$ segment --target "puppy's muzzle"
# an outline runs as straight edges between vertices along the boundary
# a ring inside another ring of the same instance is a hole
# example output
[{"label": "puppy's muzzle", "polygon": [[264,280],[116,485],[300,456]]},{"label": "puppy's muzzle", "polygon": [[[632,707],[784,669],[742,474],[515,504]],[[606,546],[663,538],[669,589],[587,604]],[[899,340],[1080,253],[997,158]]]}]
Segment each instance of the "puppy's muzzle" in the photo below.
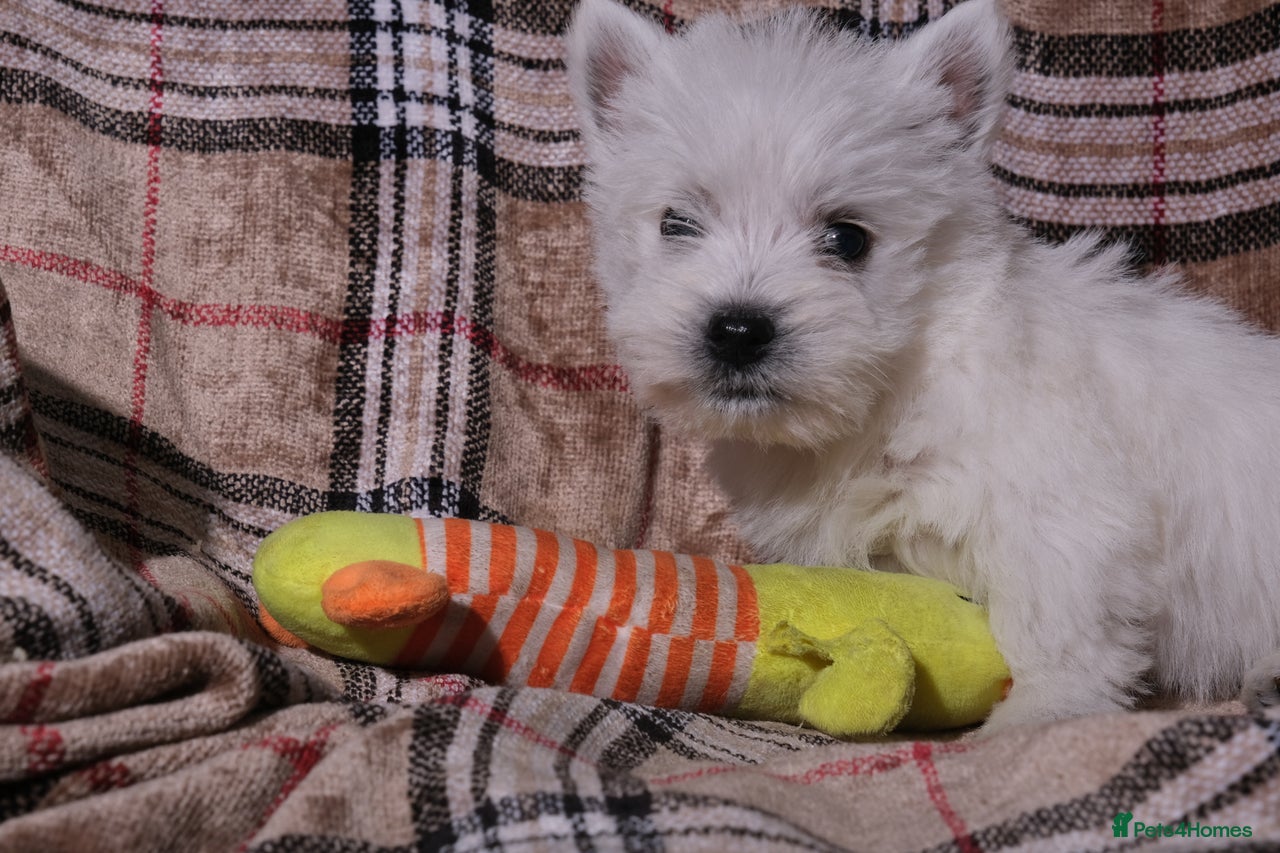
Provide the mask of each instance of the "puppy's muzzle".
[{"label": "puppy's muzzle", "polygon": [[706,350],[718,362],[730,368],[741,369],[761,361],[767,354],[776,335],[776,328],[771,319],[759,310],[744,308],[735,308],[717,312],[711,316],[705,330]]}]

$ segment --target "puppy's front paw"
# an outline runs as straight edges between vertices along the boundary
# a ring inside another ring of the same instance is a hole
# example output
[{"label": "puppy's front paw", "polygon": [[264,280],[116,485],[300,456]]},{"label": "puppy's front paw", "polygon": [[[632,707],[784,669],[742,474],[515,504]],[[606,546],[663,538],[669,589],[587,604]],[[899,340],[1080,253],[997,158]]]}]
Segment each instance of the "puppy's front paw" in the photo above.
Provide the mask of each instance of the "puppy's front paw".
[{"label": "puppy's front paw", "polygon": [[1104,713],[1124,710],[1125,706],[1116,700],[1104,695],[1092,695],[1083,690],[1073,691],[1060,687],[1054,682],[1042,683],[1028,682],[1020,683],[1016,680],[1008,697],[997,705],[980,731],[983,736],[997,734],[1015,727],[1042,724],[1057,720],[1097,713]]},{"label": "puppy's front paw", "polygon": [[1280,708],[1280,650],[1257,662],[1245,675],[1242,684],[1241,700],[1252,714]]}]

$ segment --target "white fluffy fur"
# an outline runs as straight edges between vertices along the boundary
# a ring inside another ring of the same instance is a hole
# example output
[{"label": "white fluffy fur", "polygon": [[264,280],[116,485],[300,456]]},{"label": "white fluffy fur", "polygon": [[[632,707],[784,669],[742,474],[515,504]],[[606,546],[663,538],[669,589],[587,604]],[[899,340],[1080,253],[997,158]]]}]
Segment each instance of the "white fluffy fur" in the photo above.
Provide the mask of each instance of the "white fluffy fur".
[{"label": "white fluffy fur", "polygon": [[[1125,274],[1122,252],[1082,238],[1057,247],[1038,243],[1005,218],[986,166],[1011,67],[1005,29],[990,0],[971,0],[899,45],[868,43],[799,11],[744,26],[722,17],[700,19],[678,38],[608,0],[585,0],[568,35],[568,65],[591,163],[587,192],[610,331],[638,394],[669,424],[713,441],[712,466],[733,500],[740,528],[763,557],[815,564],[886,565],[951,581],[988,605],[995,636],[1015,675],[1014,691],[992,716],[991,727],[1127,707],[1150,688],[1205,699],[1223,697],[1244,686],[1251,705],[1275,702],[1280,609],[1280,342],[1244,327],[1225,307],[1180,293],[1171,274],[1142,278]],[[731,303],[759,306],[773,318],[779,333],[765,360],[748,372],[756,396],[727,395],[711,375],[703,335],[711,312]],[[869,253],[854,265],[835,262],[816,251],[818,229],[836,219],[857,220],[873,235]],[[658,224],[668,207],[693,215],[705,232],[692,239],[663,239]]]}]

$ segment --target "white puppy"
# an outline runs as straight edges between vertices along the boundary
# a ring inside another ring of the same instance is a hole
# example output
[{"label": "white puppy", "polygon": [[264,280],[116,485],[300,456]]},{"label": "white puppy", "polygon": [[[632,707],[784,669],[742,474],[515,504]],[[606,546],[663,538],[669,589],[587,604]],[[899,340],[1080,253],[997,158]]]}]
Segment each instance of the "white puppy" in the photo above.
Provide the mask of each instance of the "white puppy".
[{"label": "white puppy", "polygon": [[986,166],[1011,70],[1007,30],[989,0],[971,0],[900,44],[870,43],[801,11],[742,26],[718,15],[699,20],[678,38],[608,0],[585,0],[568,34],[568,67],[590,161],[587,193],[610,332],[637,393],[667,424],[711,440],[713,469],[733,500],[740,528],[762,557],[814,564],[882,565],[949,580],[989,606],[992,631],[1016,678],[1012,693],[994,712],[990,727],[1124,708],[1153,688],[1199,699],[1222,698],[1242,688],[1253,707],[1276,702],[1280,639],[1280,341],[1245,328],[1226,308],[1179,292],[1171,274],[1143,279],[1124,271],[1124,251],[1079,238],[1059,247],[1039,243],[1007,219]]}]

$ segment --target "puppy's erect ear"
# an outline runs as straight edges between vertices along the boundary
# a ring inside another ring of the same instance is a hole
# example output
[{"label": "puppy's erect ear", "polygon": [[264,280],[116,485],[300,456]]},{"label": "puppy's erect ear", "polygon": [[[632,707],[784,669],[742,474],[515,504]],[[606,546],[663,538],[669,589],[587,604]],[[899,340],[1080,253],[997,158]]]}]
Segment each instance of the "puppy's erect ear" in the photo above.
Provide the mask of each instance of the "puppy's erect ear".
[{"label": "puppy's erect ear", "polygon": [[950,98],[950,115],[964,130],[964,144],[984,152],[994,137],[1012,77],[1013,60],[1008,27],[997,9],[995,0],[967,0],[936,21],[925,26],[896,49],[898,59],[907,63],[907,71],[916,77],[940,85]]},{"label": "puppy's erect ear", "polygon": [[583,0],[576,11],[566,34],[566,63],[572,91],[586,135],[590,139],[609,129],[613,117],[611,107],[627,77],[643,72],[649,65],[666,35],[657,24],[611,0]]}]

